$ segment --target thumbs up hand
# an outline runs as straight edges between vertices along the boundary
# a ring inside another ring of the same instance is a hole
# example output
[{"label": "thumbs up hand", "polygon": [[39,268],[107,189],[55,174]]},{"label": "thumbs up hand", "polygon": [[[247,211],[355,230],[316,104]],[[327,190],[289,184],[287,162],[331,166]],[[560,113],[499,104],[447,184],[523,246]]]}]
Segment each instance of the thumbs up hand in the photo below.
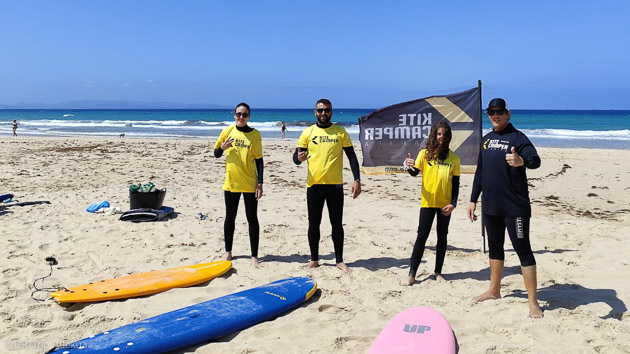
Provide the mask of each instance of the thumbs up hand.
[{"label": "thumbs up hand", "polygon": [[510,166],[515,167],[519,167],[524,165],[524,161],[522,157],[516,152],[514,147],[512,147],[510,153],[506,154],[506,161]]}]

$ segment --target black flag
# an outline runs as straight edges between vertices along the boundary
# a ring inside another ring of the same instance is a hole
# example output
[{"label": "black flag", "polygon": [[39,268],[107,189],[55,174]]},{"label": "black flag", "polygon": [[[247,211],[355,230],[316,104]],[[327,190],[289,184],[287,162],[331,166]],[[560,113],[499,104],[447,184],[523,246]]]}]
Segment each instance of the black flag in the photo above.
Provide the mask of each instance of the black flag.
[{"label": "black flag", "polygon": [[382,108],[359,118],[360,132],[359,136],[363,153],[363,173],[368,174],[400,173],[405,172],[402,165],[409,152],[415,158],[424,145],[424,141],[429,135],[432,124],[443,119],[448,120],[453,134],[450,147],[461,159],[461,173],[474,173],[476,165],[481,134],[480,87],[445,96],[434,96],[397,104]]}]

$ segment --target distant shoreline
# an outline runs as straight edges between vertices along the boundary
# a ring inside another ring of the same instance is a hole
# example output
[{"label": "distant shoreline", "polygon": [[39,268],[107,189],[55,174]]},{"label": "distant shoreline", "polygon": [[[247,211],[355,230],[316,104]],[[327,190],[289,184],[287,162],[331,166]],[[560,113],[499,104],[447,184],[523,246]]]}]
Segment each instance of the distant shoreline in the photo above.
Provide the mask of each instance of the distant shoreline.
[{"label": "distant shoreline", "polygon": [[[0,136],[12,134],[11,123],[15,118],[19,123],[18,136],[60,136],[64,137],[87,136],[119,137],[122,133],[127,138],[183,138],[216,139],[223,128],[234,123],[230,109],[88,109],[80,110],[74,109],[34,110],[0,110]],[[581,148],[630,149],[630,111],[603,110],[513,110],[511,121],[515,127],[527,135],[535,146]],[[280,126],[282,122],[286,122],[286,137],[291,140],[297,139],[304,128],[313,124],[314,118],[312,109],[253,109],[249,125],[260,131],[263,138],[281,138]],[[337,108],[332,120],[346,129],[352,139],[358,141],[360,130],[359,120],[373,111],[366,109]],[[486,133],[492,128],[486,118],[482,117],[482,134]]]},{"label": "distant shoreline", "polygon": [[[32,134],[20,135],[15,138],[8,135],[0,135],[0,142],[5,142],[18,141],[31,138],[64,140],[71,139],[98,141],[107,141],[118,142],[127,140],[140,141],[156,141],[166,142],[189,141],[209,141],[213,144],[218,136],[198,137],[191,136],[181,137],[158,137],[160,136],[149,137],[125,136],[123,139],[117,136],[105,135],[60,135],[56,136]],[[596,140],[582,141],[580,146],[575,146],[574,141],[565,141],[561,139],[555,139],[551,145],[548,141],[552,139],[538,138],[530,138],[535,147],[540,148],[589,150],[630,150],[630,142],[624,141],[605,141],[605,143]],[[283,140],[279,137],[280,133],[272,135],[279,135],[277,137],[262,133],[263,143],[268,142],[279,142]],[[356,145],[361,145],[357,135],[351,135],[352,142]],[[293,141],[297,142],[299,134],[293,137],[287,137],[284,141]]]},{"label": "distant shoreline", "polygon": [[[64,108],[47,108],[43,107],[35,108],[17,108],[13,107],[9,108],[4,107],[0,107],[0,111],[38,111],[42,110],[51,111],[147,111],[194,111],[198,110],[219,111],[232,111],[233,107],[225,107],[221,108],[213,107],[194,107],[172,108],[144,108],[140,107],[128,108],[74,108],[70,107]],[[547,108],[510,108],[511,111],[516,112],[600,112],[626,112],[630,113],[630,109],[607,109],[603,108],[587,109],[569,109]],[[309,110],[313,109],[312,107],[298,108],[281,108],[259,107],[252,107],[252,111],[266,111],[277,110],[296,111]],[[335,107],[333,111],[338,112],[346,110],[355,111],[372,111],[384,108],[383,107],[375,108],[339,108]]]}]

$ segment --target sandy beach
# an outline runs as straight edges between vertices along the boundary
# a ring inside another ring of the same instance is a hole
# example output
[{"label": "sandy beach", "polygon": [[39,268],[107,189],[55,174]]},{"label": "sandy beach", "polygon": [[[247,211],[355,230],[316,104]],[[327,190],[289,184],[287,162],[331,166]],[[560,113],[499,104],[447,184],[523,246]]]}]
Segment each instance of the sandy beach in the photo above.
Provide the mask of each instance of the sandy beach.
[{"label": "sandy beach", "polygon": [[[354,272],[346,275],[336,268],[327,214],[322,221],[321,267],[307,270],[306,166],[295,166],[291,158],[296,141],[263,140],[265,171],[264,195],[257,208],[261,227],[260,268],[252,268],[244,207],[241,201],[236,226],[233,269],[225,275],[201,286],[172,290],[140,298],[63,307],[49,299],[40,303],[31,298],[34,280],[50,272],[44,257],[53,256],[58,260],[51,277],[37,283],[38,287],[66,287],[130,274],[218,260],[224,255],[223,235],[224,203],[222,187],[225,158],[213,158],[213,140],[182,140],[97,138],[0,137],[0,194],[13,193],[17,202],[47,201],[51,204],[18,205],[0,202],[0,272],[0,352],[41,353],[56,345],[64,344],[152,316],[288,277],[309,276],[317,281],[318,293],[303,305],[275,319],[182,352],[213,353],[366,353],[385,324],[402,310],[422,305],[443,313],[455,333],[460,353],[630,353],[630,318],[627,307],[630,302],[630,268],[628,259],[630,227],[630,150],[615,150],[538,148],[543,167],[528,171],[533,212],[531,239],[538,266],[539,299],[545,318],[538,320],[528,318],[527,299],[517,257],[508,240],[501,300],[473,304],[472,298],[486,290],[489,283],[488,255],[481,251],[481,223],[472,224],[465,218],[473,176],[462,175],[458,206],[451,221],[443,284],[429,279],[434,265],[435,232],[431,233],[416,282],[411,288],[399,284],[406,275],[418,224],[420,179],[405,174],[362,176],[363,193],[354,201],[346,184],[344,259]],[[175,208],[176,214],[166,222],[131,223],[119,221],[117,215],[91,214],[84,209],[91,203],[104,200],[127,211],[129,207],[128,185],[150,181],[168,190],[164,204]],[[344,179],[351,182],[351,173],[345,160]],[[194,217],[199,212],[209,216],[203,221]],[[354,143],[361,162],[360,147]]]}]

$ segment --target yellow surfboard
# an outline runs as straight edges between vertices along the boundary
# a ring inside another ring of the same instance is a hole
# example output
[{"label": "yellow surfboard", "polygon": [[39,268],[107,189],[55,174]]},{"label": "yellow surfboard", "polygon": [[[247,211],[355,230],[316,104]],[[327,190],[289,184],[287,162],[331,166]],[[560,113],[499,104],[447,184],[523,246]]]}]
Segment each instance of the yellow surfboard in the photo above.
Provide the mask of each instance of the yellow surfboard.
[{"label": "yellow surfboard", "polygon": [[174,288],[193,286],[213,279],[227,272],[231,267],[231,261],[219,261],[206,263],[136,274],[95,282],[57,291],[50,296],[60,303],[93,302],[127,298],[154,294]]}]

